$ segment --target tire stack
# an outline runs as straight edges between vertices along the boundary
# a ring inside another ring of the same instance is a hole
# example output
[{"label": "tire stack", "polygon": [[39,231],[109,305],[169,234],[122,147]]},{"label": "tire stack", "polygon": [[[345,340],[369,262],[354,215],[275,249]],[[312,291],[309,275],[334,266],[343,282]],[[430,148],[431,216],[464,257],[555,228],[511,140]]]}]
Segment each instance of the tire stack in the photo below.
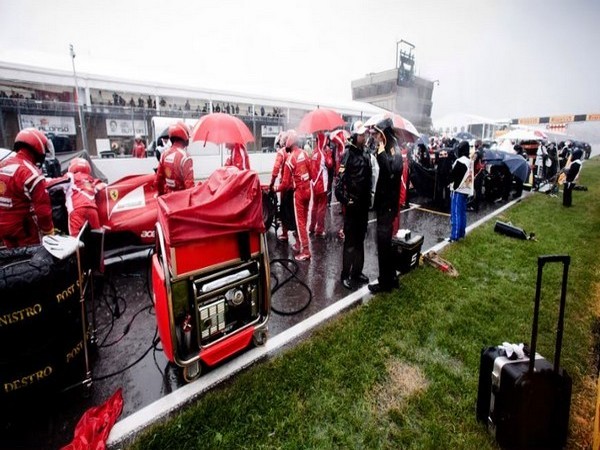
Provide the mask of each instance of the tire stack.
[{"label": "tire stack", "polygon": [[40,245],[0,251],[0,349],[0,405],[23,405],[57,393],[85,379],[86,372],[83,347],[83,333],[78,279],[77,260],[75,254],[63,260],[56,259]]}]

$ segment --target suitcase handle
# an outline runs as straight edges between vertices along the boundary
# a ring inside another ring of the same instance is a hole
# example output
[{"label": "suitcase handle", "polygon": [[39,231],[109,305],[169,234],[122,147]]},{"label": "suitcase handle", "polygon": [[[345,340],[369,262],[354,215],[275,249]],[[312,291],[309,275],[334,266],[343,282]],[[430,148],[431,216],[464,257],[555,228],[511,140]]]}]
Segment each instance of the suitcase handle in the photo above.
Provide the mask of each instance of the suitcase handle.
[{"label": "suitcase handle", "polygon": [[564,313],[566,301],[566,294],[568,275],[568,271],[570,263],[570,255],[547,255],[538,257],[538,268],[535,299],[533,323],[532,328],[532,334],[530,350],[529,373],[533,373],[534,369],[538,329],[538,321],[540,302],[543,267],[547,263],[558,262],[562,262],[563,266],[563,273],[557,330],[554,360],[554,371],[558,372],[560,361],[560,356],[562,345],[564,318]]}]

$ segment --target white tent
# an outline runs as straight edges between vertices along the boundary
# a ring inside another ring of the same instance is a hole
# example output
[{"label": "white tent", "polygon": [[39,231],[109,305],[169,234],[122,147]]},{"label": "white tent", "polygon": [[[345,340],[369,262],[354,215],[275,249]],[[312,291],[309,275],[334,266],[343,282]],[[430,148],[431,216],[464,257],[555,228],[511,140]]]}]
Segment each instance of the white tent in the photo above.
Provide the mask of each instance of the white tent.
[{"label": "white tent", "polygon": [[481,136],[479,137],[484,137],[489,134],[494,127],[504,122],[503,121],[477,115],[462,113],[455,113],[433,120],[434,129],[451,135],[463,131],[470,131],[468,127],[477,125],[481,127],[481,133],[478,132],[474,133]]},{"label": "white tent", "polygon": [[528,141],[533,140],[547,140],[547,135],[540,130],[520,129],[513,129],[507,133],[500,136],[499,139],[508,140]]}]

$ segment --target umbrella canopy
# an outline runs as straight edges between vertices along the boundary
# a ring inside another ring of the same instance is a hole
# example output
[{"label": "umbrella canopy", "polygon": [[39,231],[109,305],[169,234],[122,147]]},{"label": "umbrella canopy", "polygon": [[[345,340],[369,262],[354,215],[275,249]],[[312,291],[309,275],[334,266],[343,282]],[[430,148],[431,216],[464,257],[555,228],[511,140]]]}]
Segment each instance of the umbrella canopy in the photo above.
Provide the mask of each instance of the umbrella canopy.
[{"label": "umbrella canopy", "polygon": [[470,133],[465,131],[461,131],[461,132],[456,133],[455,138],[461,140],[472,140],[476,138],[473,134]]},{"label": "umbrella canopy", "polygon": [[485,149],[484,152],[483,159],[486,163],[495,165],[498,164],[504,164],[512,175],[524,181],[528,180],[530,169],[528,161],[519,155],[510,153],[504,151],[498,150]]},{"label": "umbrella canopy", "polygon": [[528,179],[530,171],[530,167],[527,161],[522,156],[518,155],[513,155],[509,154],[503,161],[503,162],[508,168],[511,174],[519,179],[524,182]]},{"label": "umbrella canopy", "polygon": [[253,142],[254,138],[251,132],[244,122],[238,118],[224,113],[212,113],[205,116],[201,117],[193,128],[190,136],[192,142],[199,141],[210,142],[216,144],[239,144],[244,145],[248,142]]},{"label": "umbrella canopy", "polygon": [[539,130],[518,129],[514,129],[505,134],[501,135],[498,139],[504,139],[524,141],[532,141],[547,140],[547,135]]},{"label": "umbrella canopy", "polygon": [[394,130],[397,137],[401,140],[407,142],[415,142],[420,136],[418,131],[414,125],[408,120],[397,114],[389,113],[384,113],[373,116],[365,122],[364,126],[373,126],[382,121],[388,118],[392,119]]},{"label": "umbrella canopy", "polygon": [[321,131],[330,131],[345,125],[345,122],[341,115],[330,109],[320,108],[306,114],[302,119],[297,129],[301,133],[313,133]]}]

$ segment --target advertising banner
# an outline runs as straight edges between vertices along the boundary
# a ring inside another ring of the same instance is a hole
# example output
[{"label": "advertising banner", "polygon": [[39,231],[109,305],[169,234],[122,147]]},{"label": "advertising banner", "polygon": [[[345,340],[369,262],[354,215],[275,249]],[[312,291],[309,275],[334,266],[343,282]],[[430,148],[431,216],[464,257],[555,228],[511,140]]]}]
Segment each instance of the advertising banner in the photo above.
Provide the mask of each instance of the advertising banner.
[{"label": "advertising banner", "polygon": [[146,121],[142,120],[133,120],[111,119],[106,119],[106,124],[107,136],[121,136],[134,137],[137,133],[143,136],[147,136],[147,130]]},{"label": "advertising banner", "polygon": [[20,117],[20,125],[21,129],[33,127],[47,133],[67,135],[76,135],[76,131],[75,118],[67,116],[56,116],[30,115],[22,114]]},{"label": "advertising banner", "polygon": [[282,126],[262,125],[261,128],[261,134],[263,138],[268,137],[277,137],[277,136],[282,130]]}]

